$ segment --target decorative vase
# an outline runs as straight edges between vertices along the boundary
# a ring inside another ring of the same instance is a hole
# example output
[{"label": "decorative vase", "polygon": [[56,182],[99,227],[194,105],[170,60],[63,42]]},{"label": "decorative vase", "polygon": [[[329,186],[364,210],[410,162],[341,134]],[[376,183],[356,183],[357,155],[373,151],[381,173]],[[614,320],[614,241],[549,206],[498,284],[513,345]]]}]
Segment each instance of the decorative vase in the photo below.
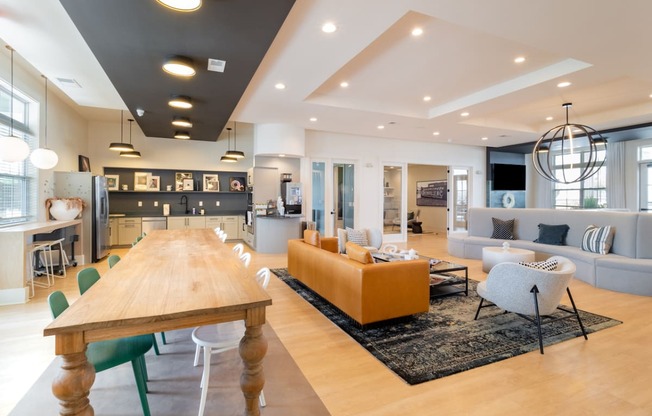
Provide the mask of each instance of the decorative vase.
[{"label": "decorative vase", "polygon": [[46,206],[51,217],[56,220],[63,221],[72,220],[78,217],[82,211],[84,206],[82,198],[50,198],[46,200]]},{"label": "decorative vase", "polygon": [[509,250],[510,246],[511,245],[507,242],[504,242],[502,245],[503,250]]}]

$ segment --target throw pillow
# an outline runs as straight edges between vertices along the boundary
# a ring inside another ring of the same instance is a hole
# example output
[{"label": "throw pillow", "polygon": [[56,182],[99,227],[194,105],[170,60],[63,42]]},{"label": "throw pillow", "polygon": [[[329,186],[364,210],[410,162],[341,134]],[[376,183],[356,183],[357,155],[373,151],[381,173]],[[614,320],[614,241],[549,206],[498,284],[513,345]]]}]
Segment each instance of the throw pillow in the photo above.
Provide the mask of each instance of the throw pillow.
[{"label": "throw pillow", "polygon": [[347,241],[347,233],[345,229],[339,228],[337,229],[338,245],[339,253],[344,254],[346,253],[346,249],[345,246]]},{"label": "throw pillow", "polygon": [[547,271],[554,271],[557,269],[558,261],[555,259],[551,260],[547,260],[538,262],[519,262],[518,264],[528,267]]},{"label": "throw pillow", "polygon": [[321,247],[320,240],[320,235],[318,231],[312,230],[307,230],[304,230],[304,242],[319,248]]},{"label": "throw pillow", "polygon": [[555,225],[539,224],[539,233],[538,238],[533,241],[542,244],[559,245],[566,245],[566,237],[570,228],[567,224]]},{"label": "throw pillow", "polygon": [[515,219],[507,220],[501,220],[497,218],[492,217],[493,227],[493,233],[491,237],[493,239],[501,239],[514,240],[513,230],[515,222]]},{"label": "throw pillow", "polygon": [[349,227],[346,227],[347,235],[347,240],[351,242],[355,243],[361,246],[369,246],[366,230],[355,230]]},{"label": "throw pillow", "polygon": [[350,241],[346,243],[346,252],[349,259],[365,264],[374,263],[373,258],[369,250],[353,242]]},{"label": "throw pillow", "polygon": [[582,250],[601,254],[607,254],[610,250],[612,245],[615,232],[614,228],[611,226],[598,227],[594,225],[589,225],[585,231],[582,239],[581,248]]}]

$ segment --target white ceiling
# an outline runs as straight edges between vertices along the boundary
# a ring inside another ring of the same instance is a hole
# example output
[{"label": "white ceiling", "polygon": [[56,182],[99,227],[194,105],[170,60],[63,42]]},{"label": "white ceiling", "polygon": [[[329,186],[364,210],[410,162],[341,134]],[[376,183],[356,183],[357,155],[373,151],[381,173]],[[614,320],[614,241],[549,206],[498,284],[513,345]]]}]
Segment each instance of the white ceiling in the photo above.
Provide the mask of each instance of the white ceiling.
[{"label": "white ceiling", "polygon": [[[234,121],[254,123],[289,123],[311,129],[370,136],[498,147],[536,140],[546,130],[564,122],[563,102],[573,102],[569,121],[603,129],[652,122],[652,57],[648,46],[651,33],[652,0],[554,0],[538,1],[504,0],[298,0],[231,117]],[[103,118],[106,112],[97,110],[127,108],[57,0],[0,0],[0,38],[13,46],[20,55],[57,84],[71,99],[84,108],[79,111],[90,119]],[[56,78],[74,78],[83,88],[64,87]],[[332,35],[321,32],[321,25],[329,20],[339,27]],[[418,25],[425,32],[419,37],[413,37],[410,30]],[[556,87],[561,80],[573,83],[565,89]],[[513,63],[517,55],[526,57],[524,64]],[[273,88],[279,81],[287,85],[285,91]],[[349,83],[348,88],[339,87],[342,80]],[[459,116],[466,110],[468,117]]]}]

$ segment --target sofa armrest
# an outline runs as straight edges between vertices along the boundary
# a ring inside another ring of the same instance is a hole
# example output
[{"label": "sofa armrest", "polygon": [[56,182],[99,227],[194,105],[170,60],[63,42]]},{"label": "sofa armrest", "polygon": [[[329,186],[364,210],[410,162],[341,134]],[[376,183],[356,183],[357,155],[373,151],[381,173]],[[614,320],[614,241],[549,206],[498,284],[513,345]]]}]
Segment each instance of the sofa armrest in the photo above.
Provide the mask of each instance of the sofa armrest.
[{"label": "sofa armrest", "polygon": [[338,243],[338,238],[336,237],[322,237],[321,240],[321,247],[322,249],[333,253],[337,253],[339,252]]}]

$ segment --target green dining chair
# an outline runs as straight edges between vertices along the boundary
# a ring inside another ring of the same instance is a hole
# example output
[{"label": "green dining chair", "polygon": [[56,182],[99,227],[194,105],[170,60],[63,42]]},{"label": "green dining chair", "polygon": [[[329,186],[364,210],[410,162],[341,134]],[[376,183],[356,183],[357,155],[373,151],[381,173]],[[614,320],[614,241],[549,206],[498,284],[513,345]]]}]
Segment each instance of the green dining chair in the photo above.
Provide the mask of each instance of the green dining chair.
[{"label": "green dining chair", "polygon": [[[97,373],[131,361],[144,416],[150,416],[150,411],[147,396],[147,384],[146,386],[147,375],[144,354],[148,352],[152,347],[152,340],[150,335],[141,335],[136,336],[89,343],[86,352],[87,359],[93,366]],[[52,314],[53,318],[56,318],[68,308],[69,304],[64,294],[60,291],[55,291],[49,295],[48,301]]]},{"label": "green dining chair", "polygon": [[[82,295],[92,286],[100,279],[100,275],[98,271],[93,267],[89,267],[78,272],[77,277],[79,290],[81,295]],[[155,335],[151,334],[154,349],[156,355],[160,355],[160,353]],[[161,334],[164,346],[166,344],[166,340],[163,331]],[[116,254],[115,258],[121,259]]]},{"label": "green dining chair", "polygon": [[109,267],[110,268],[111,268],[121,260],[120,256],[116,255],[110,255],[107,260]]}]

